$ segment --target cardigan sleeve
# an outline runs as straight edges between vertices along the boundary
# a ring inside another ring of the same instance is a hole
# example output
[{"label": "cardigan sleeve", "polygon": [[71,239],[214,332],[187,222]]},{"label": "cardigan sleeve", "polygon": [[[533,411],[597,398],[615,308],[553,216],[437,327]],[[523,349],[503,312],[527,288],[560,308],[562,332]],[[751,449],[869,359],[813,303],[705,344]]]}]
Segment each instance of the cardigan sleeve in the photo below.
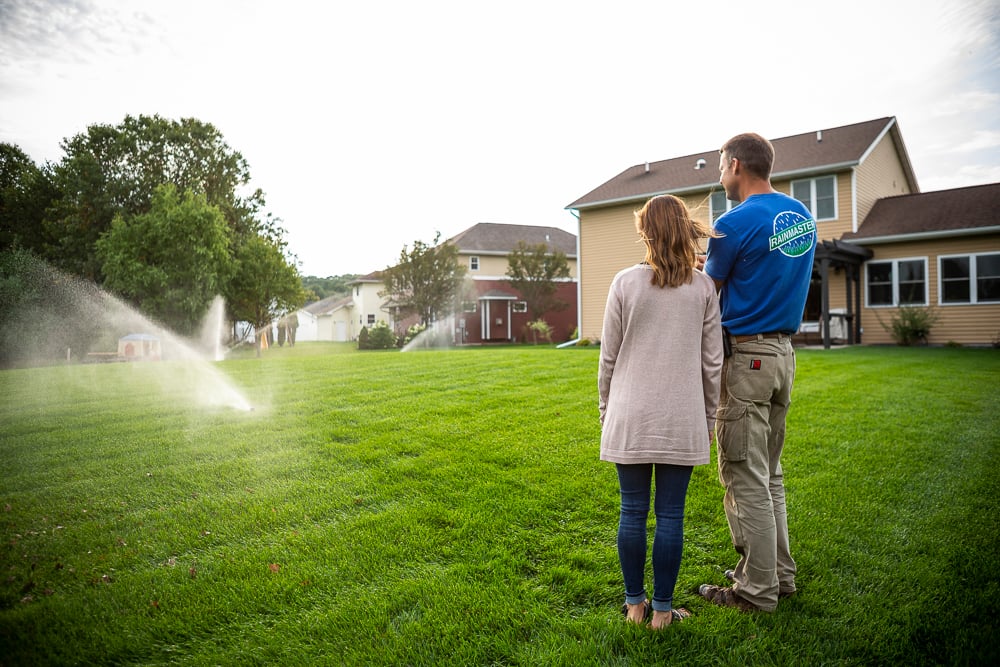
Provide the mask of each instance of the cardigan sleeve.
[{"label": "cardigan sleeve", "polygon": [[605,310],[600,343],[600,358],[598,371],[599,411],[600,418],[603,423],[607,407],[612,377],[623,338],[622,309],[622,303],[618,280],[614,280],[610,288]]},{"label": "cardigan sleeve", "polygon": [[707,427],[709,432],[715,428],[716,412],[720,398],[721,384],[721,370],[723,362],[723,346],[720,308],[718,296],[713,286],[709,293],[706,305],[702,333],[702,384],[703,388]]}]

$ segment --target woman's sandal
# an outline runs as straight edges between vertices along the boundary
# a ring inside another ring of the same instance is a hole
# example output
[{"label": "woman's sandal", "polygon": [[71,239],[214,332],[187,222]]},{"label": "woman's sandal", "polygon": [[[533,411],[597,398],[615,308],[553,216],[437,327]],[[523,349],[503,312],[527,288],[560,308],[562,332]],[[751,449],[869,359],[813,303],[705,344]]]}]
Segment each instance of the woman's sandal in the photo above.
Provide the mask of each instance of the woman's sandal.
[{"label": "woman's sandal", "polygon": [[674,608],[670,610],[671,622],[658,628],[652,628],[655,630],[661,630],[686,619],[691,617],[691,612],[684,608]]},{"label": "woman's sandal", "polygon": [[[643,613],[642,622],[648,622],[648,621],[652,615],[653,611],[650,601],[648,599],[643,601],[644,608]],[[623,604],[621,609],[623,616],[625,616],[627,621],[631,622],[628,617],[629,608],[627,604]]]}]

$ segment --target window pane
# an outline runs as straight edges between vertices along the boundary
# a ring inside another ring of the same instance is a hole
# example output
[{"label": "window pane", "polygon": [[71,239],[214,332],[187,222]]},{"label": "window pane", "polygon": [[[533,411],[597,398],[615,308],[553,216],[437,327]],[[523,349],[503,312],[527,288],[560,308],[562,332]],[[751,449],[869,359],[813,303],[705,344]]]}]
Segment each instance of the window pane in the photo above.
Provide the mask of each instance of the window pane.
[{"label": "window pane", "polygon": [[1000,278],[981,278],[977,280],[977,301],[981,303],[990,302],[1000,302]]},{"label": "window pane", "polygon": [[796,181],[791,183],[792,196],[802,202],[808,209],[812,210],[811,191],[811,187],[812,181]]},{"label": "window pane", "polygon": [[991,254],[989,255],[981,255],[976,258],[977,278],[977,302],[1000,302],[1000,254]]},{"label": "window pane", "polygon": [[970,271],[969,266],[969,257],[952,257],[950,258],[943,258],[941,262],[942,279],[968,279]]},{"label": "window pane", "polygon": [[816,210],[815,212],[817,219],[831,219],[835,217],[835,178],[831,176],[815,180],[816,198]]},{"label": "window pane", "polygon": [[899,278],[900,282],[922,281],[924,276],[924,263],[919,260],[913,260],[909,261],[900,261],[898,265],[899,267]]},{"label": "window pane", "polygon": [[977,258],[977,276],[981,278],[996,278],[1000,277],[1000,254],[992,254],[988,255],[979,255]]},{"label": "window pane", "polygon": [[717,191],[712,193],[710,198],[711,218],[713,224],[727,209],[727,201],[725,191]]},{"label": "window pane", "polygon": [[880,283],[887,282],[891,284],[892,278],[892,264],[887,262],[882,263],[871,263],[867,264],[868,278],[869,283],[878,282]]},{"label": "window pane", "polygon": [[891,284],[887,285],[883,284],[873,284],[869,283],[868,290],[869,295],[868,300],[869,305],[892,305],[892,288]]},{"label": "window pane", "polygon": [[941,300],[945,303],[970,303],[970,284],[967,278],[962,280],[942,281],[942,295]]},{"label": "window pane", "polygon": [[877,262],[867,264],[866,268],[868,277],[868,301],[869,305],[893,305],[892,276],[892,272],[893,266],[891,262]]}]

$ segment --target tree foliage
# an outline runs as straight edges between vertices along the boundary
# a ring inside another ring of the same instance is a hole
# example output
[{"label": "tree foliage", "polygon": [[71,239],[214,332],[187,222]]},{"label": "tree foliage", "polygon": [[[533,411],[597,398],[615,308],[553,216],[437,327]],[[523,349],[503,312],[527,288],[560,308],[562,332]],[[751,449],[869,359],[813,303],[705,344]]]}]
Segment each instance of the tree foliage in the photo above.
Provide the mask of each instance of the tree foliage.
[{"label": "tree foliage", "polygon": [[521,240],[508,257],[508,268],[506,274],[509,278],[512,287],[524,297],[532,319],[538,321],[545,313],[565,309],[570,305],[555,296],[558,286],[558,280],[570,278],[570,270],[565,254],[557,250],[550,250],[547,244],[543,243],[530,246]]},{"label": "tree foliage", "polygon": [[230,273],[229,236],[226,223],[219,209],[207,203],[204,195],[190,192],[178,193],[175,185],[167,184],[156,188],[149,212],[127,219],[120,214],[116,215],[109,230],[96,242],[97,253],[105,279],[105,286],[128,299],[144,313],[184,334],[193,333],[214,297],[224,291]]},{"label": "tree foliage", "polygon": [[102,283],[100,264],[92,253],[97,241],[109,228],[116,215],[128,218],[148,212],[157,188],[165,183],[173,183],[181,193],[187,191],[203,195],[208,203],[218,208],[235,236],[259,233],[271,236],[281,233],[268,221],[259,220],[264,201],[261,190],[241,195],[250,183],[249,168],[244,158],[226,144],[220,132],[210,124],[193,119],[169,120],[160,116],[128,116],[117,126],[99,124],[88,127],[86,131],[63,141],[64,158],[53,168],[53,182],[59,193],[47,216],[47,233],[55,240],[51,260],[66,270]]},{"label": "tree foliage", "polygon": [[43,254],[51,241],[45,233],[44,220],[46,211],[58,194],[53,184],[48,170],[40,168],[17,146],[0,142],[0,248],[18,247],[30,250],[38,255]]},{"label": "tree foliage", "polygon": [[349,283],[357,278],[357,274],[344,274],[344,275],[321,277],[313,276],[303,276],[302,281],[303,287],[311,300],[321,300],[330,296],[347,296],[351,290]]},{"label": "tree foliage", "polygon": [[447,243],[439,243],[440,232],[430,245],[418,240],[414,242],[412,249],[403,248],[397,264],[384,270],[382,277],[386,288],[380,293],[380,297],[388,297],[391,305],[399,308],[402,315],[413,314],[418,316],[421,324],[428,325],[453,311],[456,298],[463,284],[466,269],[459,263],[457,246]]},{"label": "tree foliage", "polygon": [[[250,320],[274,310],[273,302],[300,303],[303,296],[294,258],[287,256],[280,220],[263,214],[264,196],[260,190],[250,190],[250,172],[245,158],[227,145],[217,128],[196,119],[171,120],[156,116],[127,116],[120,125],[94,125],[61,143],[65,155],[58,163],[38,169],[18,147],[0,143],[0,247],[27,247],[44,261],[68,273],[117,290],[146,312],[164,319],[164,324],[187,329],[195,302],[201,301],[204,290],[215,289],[238,307],[229,312],[257,313]],[[215,211],[202,237],[192,226],[195,220],[181,221],[161,210],[149,218],[155,204],[164,207],[162,186],[173,185],[176,200],[168,208],[187,210],[204,223],[205,209]],[[227,262],[217,259],[219,220],[229,256]],[[157,234],[159,230],[178,225],[187,230],[182,234]],[[196,280],[188,274],[196,265],[207,272]],[[149,263],[152,240],[154,236],[156,261]],[[255,295],[268,300],[262,304],[250,304]],[[248,265],[257,259],[263,263],[255,268]]]}]

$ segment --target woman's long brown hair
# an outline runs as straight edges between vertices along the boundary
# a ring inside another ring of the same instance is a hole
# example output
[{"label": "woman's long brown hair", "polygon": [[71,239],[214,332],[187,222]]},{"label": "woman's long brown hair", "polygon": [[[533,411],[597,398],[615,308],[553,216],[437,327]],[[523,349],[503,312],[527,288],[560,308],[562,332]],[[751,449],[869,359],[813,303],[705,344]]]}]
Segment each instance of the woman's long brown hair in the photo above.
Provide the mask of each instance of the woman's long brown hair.
[{"label": "woman's long brown hair", "polygon": [[672,195],[662,195],[651,198],[635,215],[636,229],[646,247],[645,262],[653,268],[652,283],[660,287],[676,287],[691,282],[701,239],[716,236],[713,230],[704,223],[691,219],[689,212],[683,201]]}]

